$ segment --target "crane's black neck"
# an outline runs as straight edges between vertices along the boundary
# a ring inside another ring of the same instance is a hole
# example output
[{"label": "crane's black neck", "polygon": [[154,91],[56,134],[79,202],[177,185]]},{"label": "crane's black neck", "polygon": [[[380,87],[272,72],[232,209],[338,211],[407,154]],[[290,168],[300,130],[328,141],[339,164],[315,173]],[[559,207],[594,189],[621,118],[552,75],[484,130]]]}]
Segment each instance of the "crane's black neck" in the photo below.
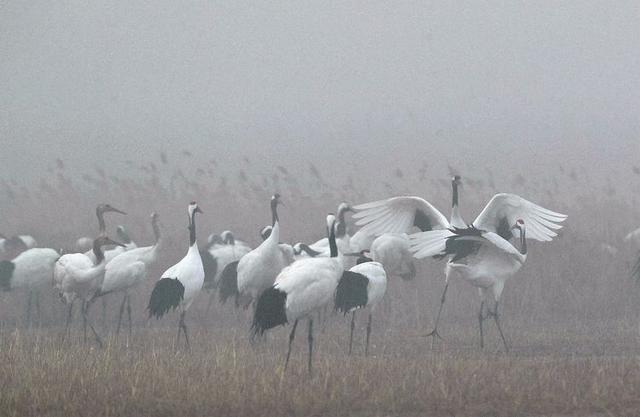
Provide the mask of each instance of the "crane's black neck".
[{"label": "crane's black neck", "polygon": [[340,238],[346,235],[346,230],[345,213],[346,209],[342,208],[338,211],[337,221],[336,224],[336,237]]},{"label": "crane's black neck", "polygon": [[316,251],[311,248],[306,244],[305,243],[301,243],[300,246],[301,251],[305,251],[304,252],[311,257],[315,257],[321,254],[319,253],[321,252]]},{"label": "crane's black neck", "polygon": [[193,246],[196,242],[196,231],[195,216],[196,212],[194,209],[191,214],[189,219],[189,223],[190,241],[190,246]]},{"label": "crane's black neck", "polygon": [[453,196],[452,203],[452,207],[457,207],[459,203],[459,199],[458,186],[457,182],[454,180],[453,182],[452,180]]},{"label": "crane's black neck", "polygon": [[101,243],[97,240],[95,240],[93,244],[93,252],[96,258],[95,265],[99,265],[104,259],[104,254],[103,252]]},{"label": "crane's black neck", "polygon": [[528,250],[527,245],[526,238],[525,233],[526,235],[526,231],[523,229],[521,229],[520,232],[520,237],[521,243],[520,248],[520,252],[522,255],[526,255]]},{"label": "crane's black neck", "polygon": [[335,229],[335,222],[331,225],[328,238],[329,242],[330,250],[330,257],[335,258],[338,254],[338,250],[336,242]]},{"label": "crane's black neck", "polygon": [[277,206],[278,204],[277,199],[273,198],[271,201],[272,224],[272,226],[275,226],[275,223],[279,221],[277,210]]},{"label": "crane's black neck", "polygon": [[96,215],[98,219],[99,225],[99,235],[101,236],[106,234],[106,227],[104,219],[104,214],[102,210],[98,208],[97,210],[96,208]]},{"label": "crane's black neck", "polygon": [[161,233],[158,221],[156,218],[152,219],[152,226],[155,239],[157,245],[160,242],[161,238]]}]

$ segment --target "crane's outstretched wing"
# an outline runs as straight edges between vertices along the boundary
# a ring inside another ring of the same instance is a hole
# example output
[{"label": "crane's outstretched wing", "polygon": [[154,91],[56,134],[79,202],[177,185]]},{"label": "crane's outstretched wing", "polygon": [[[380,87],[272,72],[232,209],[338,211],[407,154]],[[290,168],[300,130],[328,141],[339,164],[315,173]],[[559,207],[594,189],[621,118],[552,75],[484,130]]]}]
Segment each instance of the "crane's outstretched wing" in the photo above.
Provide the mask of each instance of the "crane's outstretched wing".
[{"label": "crane's outstretched wing", "polygon": [[449,228],[449,223],[445,216],[426,200],[413,196],[401,196],[353,206],[356,212],[353,216],[357,220],[356,225],[361,227],[360,231],[366,235],[377,236],[386,233],[410,233],[414,227],[419,228],[422,232]]},{"label": "crane's outstretched wing", "polygon": [[501,193],[494,196],[473,223],[474,227],[484,231],[496,233],[504,239],[508,240],[513,237],[512,228],[518,219],[522,219],[527,226],[527,238],[534,239],[540,241],[549,241],[558,234],[553,231],[563,227],[557,223],[564,221],[567,217],[566,215],[551,211],[535,204],[515,194],[511,194]]}]

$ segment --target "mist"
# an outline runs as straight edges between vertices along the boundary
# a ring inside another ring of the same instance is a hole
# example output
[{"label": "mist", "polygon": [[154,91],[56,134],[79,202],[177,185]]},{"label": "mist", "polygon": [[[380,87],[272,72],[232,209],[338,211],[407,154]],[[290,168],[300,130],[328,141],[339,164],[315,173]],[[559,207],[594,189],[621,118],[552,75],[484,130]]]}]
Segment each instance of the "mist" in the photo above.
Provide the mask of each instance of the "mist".
[{"label": "mist", "polygon": [[341,176],[349,174],[379,180],[389,173],[382,168],[389,163],[416,168],[426,163],[433,175],[444,175],[448,163],[467,174],[478,174],[491,165],[499,176],[540,175],[559,163],[577,167],[587,164],[595,178],[617,172],[627,174],[640,151],[639,132],[640,79],[637,49],[639,8],[635,2],[530,2],[526,3],[470,2],[453,5],[438,2],[366,3],[318,2],[295,6],[285,2],[193,2],[187,5],[170,2],[32,2],[5,3],[0,16],[0,112],[0,138],[5,157],[0,169],[2,177],[28,183],[43,177],[57,157],[78,173],[96,167],[127,175],[126,160],[144,159],[164,150],[170,157],[188,149],[200,164],[215,158],[223,171],[247,156],[256,175],[269,172],[278,164],[294,170],[311,162],[328,174]]}]

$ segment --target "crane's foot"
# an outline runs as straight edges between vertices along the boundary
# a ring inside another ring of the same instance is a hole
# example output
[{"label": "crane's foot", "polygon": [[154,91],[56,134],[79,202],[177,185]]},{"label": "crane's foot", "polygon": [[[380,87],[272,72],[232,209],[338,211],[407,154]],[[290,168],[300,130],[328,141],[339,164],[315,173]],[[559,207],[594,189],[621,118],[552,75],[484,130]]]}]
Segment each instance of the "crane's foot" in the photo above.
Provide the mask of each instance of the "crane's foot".
[{"label": "crane's foot", "polygon": [[435,341],[438,339],[444,341],[444,339],[439,333],[436,327],[433,330],[425,335],[426,338],[430,337],[432,338],[431,343],[431,349],[433,350],[435,346]]}]

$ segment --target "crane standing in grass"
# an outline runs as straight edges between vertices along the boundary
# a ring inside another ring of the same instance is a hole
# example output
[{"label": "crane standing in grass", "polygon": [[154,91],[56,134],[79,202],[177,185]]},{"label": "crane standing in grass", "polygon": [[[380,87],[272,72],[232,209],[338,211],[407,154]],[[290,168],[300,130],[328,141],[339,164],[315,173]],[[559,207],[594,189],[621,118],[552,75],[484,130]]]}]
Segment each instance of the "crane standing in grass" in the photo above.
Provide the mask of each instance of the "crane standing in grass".
[{"label": "crane standing in grass", "polygon": [[202,289],[204,282],[204,270],[196,239],[196,213],[202,213],[196,202],[191,202],[188,206],[189,228],[189,247],[186,255],[177,263],[164,272],[153,288],[148,305],[149,317],[160,318],[170,310],[180,308],[180,317],[178,325],[178,333],[176,343],[176,349],[179,343],[181,333],[183,331],[187,347],[190,348],[187,326],[185,322],[186,313],[193,302]]},{"label": "crane standing in grass", "polygon": [[[465,228],[452,227],[448,229],[417,233],[410,237],[412,241],[411,249],[418,259],[433,256],[449,258],[446,267],[447,277],[455,273],[478,288],[482,299],[479,313],[481,348],[484,344],[482,323],[489,316],[493,317],[499,330],[506,349],[509,349],[498,318],[498,305],[506,280],[520,269],[526,260],[527,252],[526,237],[541,241],[549,241],[558,234],[554,231],[563,227],[557,223],[564,222],[567,216],[541,207],[517,195],[504,193],[495,195],[471,225]],[[485,291],[491,289],[496,306],[485,315],[483,311]],[[516,249],[508,240],[518,236],[520,240],[520,250]],[[433,332],[437,332],[437,322]],[[525,227],[529,230],[527,234]]]}]

